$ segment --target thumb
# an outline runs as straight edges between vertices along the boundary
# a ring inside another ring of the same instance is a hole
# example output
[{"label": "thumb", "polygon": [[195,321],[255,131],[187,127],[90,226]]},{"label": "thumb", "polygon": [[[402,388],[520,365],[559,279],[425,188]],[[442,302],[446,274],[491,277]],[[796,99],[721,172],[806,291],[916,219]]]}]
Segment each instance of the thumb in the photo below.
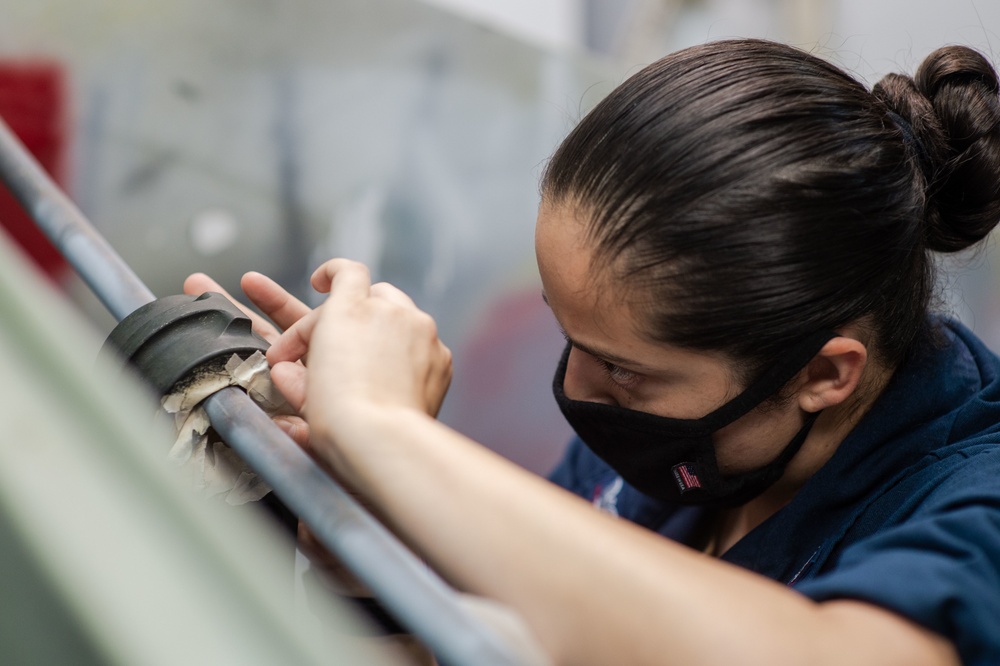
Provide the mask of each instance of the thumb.
[{"label": "thumb", "polygon": [[305,402],[306,392],[306,368],[302,364],[284,361],[275,364],[271,369],[271,378],[275,385],[295,411],[301,413]]}]

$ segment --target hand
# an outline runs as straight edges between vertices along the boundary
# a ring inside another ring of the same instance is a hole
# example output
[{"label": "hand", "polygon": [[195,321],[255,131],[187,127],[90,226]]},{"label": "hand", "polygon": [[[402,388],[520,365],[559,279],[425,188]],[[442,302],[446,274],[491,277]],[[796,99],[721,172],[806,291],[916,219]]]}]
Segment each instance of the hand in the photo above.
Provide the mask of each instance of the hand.
[{"label": "hand", "polygon": [[271,279],[259,273],[249,272],[244,275],[241,281],[241,287],[251,302],[259,308],[271,321],[265,319],[233,297],[210,277],[202,273],[191,274],[184,282],[183,288],[184,294],[197,295],[210,291],[223,294],[245,313],[251,319],[253,330],[270,343],[274,343],[281,334],[281,329],[288,329],[312,310]]},{"label": "hand", "polygon": [[[386,283],[371,284],[369,272],[362,264],[342,259],[334,259],[321,266],[312,276],[312,285],[317,291],[330,293],[324,305],[302,317],[276,340],[268,352],[274,380],[294,407],[303,409],[307,420],[315,429],[317,421],[336,429],[337,413],[350,416],[346,405],[414,408],[436,417],[451,379],[451,352],[438,338],[433,318],[418,309],[405,293]],[[309,371],[294,363],[309,353]]]},{"label": "hand", "polygon": [[[222,293],[252,320],[252,329],[273,345],[282,333],[274,324],[282,328],[289,328],[312,310],[271,279],[259,273],[249,272],[244,275],[241,281],[241,287],[249,299],[272,320],[265,319],[233,297],[215,281],[203,273],[192,274],[184,281],[183,290],[185,294],[198,295],[207,292]],[[307,446],[309,437],[309,427],[301,417],[290,415],[282,415],[274,418],[275,423],[294,441],[301,446]]]}]

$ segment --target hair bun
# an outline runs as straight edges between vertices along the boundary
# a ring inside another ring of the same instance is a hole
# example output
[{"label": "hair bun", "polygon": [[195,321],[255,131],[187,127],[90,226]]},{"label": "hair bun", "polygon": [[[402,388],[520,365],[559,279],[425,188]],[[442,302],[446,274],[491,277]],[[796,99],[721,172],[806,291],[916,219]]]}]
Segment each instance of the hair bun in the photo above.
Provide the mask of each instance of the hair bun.
[{"label": "hair bun", "polygon": [[[922,63],[914,78],[915,92],[929,104],[928,109],[912,94],[908,99],[916,114],[910,115],[897,111],[912,124],[915,135],[926,151],[931,163],[928,190],[926,239],[930,249],[942,252],[955,252],[969,247],[985,237],[1000,220],[1000,85],[995,70],[983,55],[968,47],[950,46],[933,51]],[[924,115],[925,111],[933,111],[932,115]]]}]

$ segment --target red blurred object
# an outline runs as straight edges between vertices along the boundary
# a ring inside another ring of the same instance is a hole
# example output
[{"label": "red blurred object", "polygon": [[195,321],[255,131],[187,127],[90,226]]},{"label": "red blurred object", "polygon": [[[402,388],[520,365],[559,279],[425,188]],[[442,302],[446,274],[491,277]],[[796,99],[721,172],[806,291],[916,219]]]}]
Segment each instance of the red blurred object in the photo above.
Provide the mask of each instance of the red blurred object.
[{"label": "red blurred object", "polygon": [[[64,185],[66,134],[66,94],[64,69],[52,61],[16,60],[0,60],[0,115],[14,133],[60,186]],[[57,280],[67,268],[66,262],[56,249],[40,231],[4,186],[0,183],[0,223],[46,273]]]}]

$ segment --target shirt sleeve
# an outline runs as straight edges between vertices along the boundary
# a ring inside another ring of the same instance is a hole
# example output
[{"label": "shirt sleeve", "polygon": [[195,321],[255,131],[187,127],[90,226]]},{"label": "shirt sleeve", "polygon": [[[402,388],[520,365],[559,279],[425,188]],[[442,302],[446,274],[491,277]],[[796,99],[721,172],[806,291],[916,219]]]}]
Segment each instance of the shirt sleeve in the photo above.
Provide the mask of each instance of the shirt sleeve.
[{"label": "shirt sleeve", "polygon": [[830,570],[794,585],[797,590],[818,602],[847,598],[865,601],[889,609],[953,641],[965,665],[983,666],[1000,664],[1000,452],[995,451],[965,459],[943,479],[938,479],[919,504],[900,510],[906,514],[890,518],[890,527],[845,548]]}]

